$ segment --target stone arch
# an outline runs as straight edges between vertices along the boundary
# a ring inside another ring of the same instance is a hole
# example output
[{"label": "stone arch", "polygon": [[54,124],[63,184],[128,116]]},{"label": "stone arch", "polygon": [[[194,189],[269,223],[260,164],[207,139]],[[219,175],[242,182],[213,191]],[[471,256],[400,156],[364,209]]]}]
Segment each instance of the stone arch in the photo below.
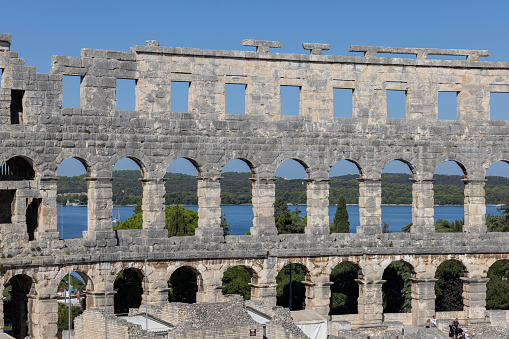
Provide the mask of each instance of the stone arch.
[{"label": "stone arch", "polygon": [[220,172],[222,172],[225,165],[231,161],[234,160],[240,160],[243,162],[250,168],[253,178],[255,178],[257,173],[257,169],[259,168],[261,164],[258,160],[254,159],[253,161],[251,157],[243,156],[239,156],[241,155],[233,157],[225,158],[221,159],[223,160],[219,163]]},{"label": "stone arch", "polygon": [[467,266],[460,260],[455,258],[450,258],[440,263],[436,268],[434,276],[437,280],[435,284],[435,293],[436,297],[435,304],[435,309],[438,311],[462,311],[464,306],[463,301],[463,281],[459,278],[468,276]]},{"label": "stone arch", "polygon": [[351,158],[342,158],[338,159],[335,159],[327,164],[327,173],[330,173],[330,170],[338,163],[342,161],[347,161],[350,163],[354,164],[357,168],[359,172],[359,176],[362,177],[363,173],[363,166],[359,160],[355,160]]},{"label": "stone arch", "polygon": [[487,273],[487,277],[489,280],[486,285],[486,310],[505,310],[509,309],[509,259],[500,259],[490,264]]},{"label": "stone arch", "polygon": [[[239,294],[243,296],[245,300],[251,299],[252,289],[253,287],[250,285],[258,278],[255,278],[256,274],[255,270],[249,265],[237,264],[239,265],[229,265],[230,267],[223,272],[223,275],[221,280],[223,285],[222,294]],[[234,270],[228,277],[227,274],[230,270]],[[245,273],[249,273],[249,278]]]},{"label": "stone arch", "polygon": [[[3,315],[4,313],[4,322],[6,326],[9,321],[12,325],[12,331],[10,334],[17,338],[24,338],[29,335],[29,330],[31,314],[32,311],[29,304],[29,296],[35,294],[35,281],[29,276],[25,274],[16,274],[6,281],[6,285],[10,285],[11,292],[10,290],[11,299],[9,303],[4,300]],[[6,314],[10,313],[12,315],[12,319],[6,319]]]},{"label": "stone arch", "polygon": [[453,154],[446,154],[448,155],[444,155],[438,156],[435,160],[435,165],[433,174],[434,173],[435,173],[439,166],[443,163],[448,161],[452,161],[456,163],[460,168],[463,171],[465,178],[468,178],[469,172],[466,165],[464,164],[469,164],[469,161],[465,159],[461,159],[461,156],[460,156]]},{"label": "stone arch", "polygon": [[58,272],[55,277],[51,282],[52,286],[52,290],[55,292],[57,291],[59,282],[66,276],[70,273],[75,273],[79,275],[84,281],[86,285],[87,290],[94,291],[95,283],[89,274],[87,267],[75,266],[67,266],[61,268]]},{"label": "stone arch", "polygon": [[86,171],[86,176],[90,178],[93,174],[93,166],[96,162],[94,157],[89,153],[84,151],[80,151],[76,153],[69,151],[65,150],[59,154],[55,160],[57,170],[63,162],[70,158],[73,158],[79,161],[84,167]]},{"label": "stone arch", "polygon": [[415,159],[405,156],[407,155],[401,154],[391,154],[386,156],[385,156],[379,161],[379,165],[380,173],[382,173],[382,170],[390,163],[394,161],[398,161],[407,165],[410,170],[410,171],[415,178],[416,170],[414,163],[415,163]]},{"label": "stone arch", "polygon": [[150,172],[150,167],[146,164],[152,164],[151,160],[146,156],[140,152],[136,151],[135,150],[134,154],[125,154],[119,153],[121,154],[116,154],[109,160],[108,165],[110,172],[112,172],[114,167],[117,163],[119,161],[125,158],[129,159],[136,163],[139,167],[141,172],[142,178],[146,178]]},{"label": "stone arch", "polygon": [[358,314],[358,309],[359,286],[356,280],[358,279],[362,279],[363,275],[361,267],[359,265],[348,260],[342,260],[333,267],[330,273],[330,280],[332,284],[330,288],[331,292],[330,300],[329,315],[348,314]]},{"label": "stone arch", "polygon": [[[168,301],[173,302],[195,303],[197,300],[196,294],[203,291],[203,274],[193,265],[189,265],[180,265],[171,271],[168,280],[169,291],[168,294]],[[190,290],[190,286],[196,287]],[[174,281],[173,279],[175,274],[177,274]]]},{"label": "stone arch", "polygon": [[28,150],[24,148],[22,149],[15,148],[13,149],[9,149],[0,156],[0,163],[3,167],[3,164],[13,158],[19,157],[28,162],[29,165],[31,166],[35,173],[34,177],[38,177],[41,173],[40,174],[41,170],[47,162],[46,160],[40,158],[42,156],[35,152]]},{"label": "stone arch", "polygon": [[0,168],[0,181],[4,181],[6,180],[10,181],[31,180],[35,179],[37,175],[37,171],[34,162],[30,158],[23,156],[14,156],[5,161]]},{"label": "stone arch", "polygon": [[116,292],[114,296],[114,310],[115,314],[129,313],[128,312],[130,308],[137,308],[141,305],[143,296],[143,282],[144,274],[143,270],[134,266],[128,266],[121,270],[115,277],[113,287]]},{"label": "stone arch", "polygon": [[412,282],[411,278],[415,277],[415,271],[412,265],[406,261],[401,259],[392,261],[389,265],[385,266],[382,278],[385,282],[382,286],[383,310],[384,313],[407,313],[411,311],[412,307]]},{"label": "stone arch", "polygon": [[304,169],[306,173],[308,178],[310,177],[311,173],[311,169],[308,163],[310,159],[306,159],[306,158],[302,159],[298,157],[294,156],[290,156],[286,154],[280,154],[272,163],[272,165],[274,176],[276,171],[281,164],[287,160],[293,160],[300,164]]},{"label": "stone arch", "polygon": [[486,176],[486,172],[491,166],[497,162],[503,162],[509,164],[509,155],[499,154],[488,157],[482,164],[483,174],[485,176]]},{"label": "stone arch", "polygon": [[[310,271],[307,266],[300,263],[300,260],[291,260],[291,258],[286,258],[278,263],[278,267],[276,279],[276,305],[285,307],[289,307],[293,310],[305,309],[302,307],[309,302],[309,298],[310,292],[308,284],[302,283],[303,281],[308,282],[312,281]],[[286,274],[284,269],[288,269],[288,274],[291,268],[292,275]],[[290,297],[291,295],[292,305],[290,305]],[[290,276],[293,284],[290,284]],[[292,290],[290,293],[290,285]]]}]

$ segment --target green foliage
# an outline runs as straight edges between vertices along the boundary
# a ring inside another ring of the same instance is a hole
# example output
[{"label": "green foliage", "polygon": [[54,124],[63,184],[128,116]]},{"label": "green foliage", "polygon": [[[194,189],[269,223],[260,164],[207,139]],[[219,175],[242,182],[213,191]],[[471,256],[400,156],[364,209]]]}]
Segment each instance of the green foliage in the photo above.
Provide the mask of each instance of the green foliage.
[{"label": "green foliage", "polygon": [[171,302],[196,303],[196,294],[198,289],[197,284],[197,280],[195,272],[191,268],[187,267],[179,267],[171,276],[168,285],[170,289],[168,293],[168,301]]},{"label": "green foliage", "polygon": [[290,211],[286,203],[278,199],[275,204],[274,219],[275,217],[275,224],[279,234],[304,233],[307,218],[299,216],[299,211],[297,205],[294,211]]},{"label": "green foliage", "polygon": [[435,284],[435,293],[436,295],[435,308],[437,312],[444,311],[459,311],[463,310],[463,283],[459,278],[464,276],[464,272],[462,264],[453,260],[446,260],[436,269],[435,277],[437,281]]},{"label": "green foliage", "polygon": [[[78,290],[83,291],[85,288],[85,284],[83,281],[76,277],[71,275],[71,285],[73,290]],[[58,288],[59,289],[67,289],[68,287],[68,283],[69,277],[67,274],[60,282]]]},{"label": "green foliage", "polygon": [[402,231],[405,232],[409,233],[413,224],[412,222],[408,224],[402,228]]},{"label": "green foliage", "polygon": [[509,260],[499,260],[492,265],[488,271],[487,275],[489,279],[487,284],[486,301],[486,308],[490,310],[509,310]]},{"label": "green foliage", "polygon": [[455,222],[439,219],[438,218],[435,224],[435,232],[439,233],[454,232],[461,232],[463,231],[464,219],[457,220],[453,221]]},{"label": "green foliage", "polygon": [[[285,266],[293,270],[292,275],[292,302],[293,310],[301,310],[305,309],[305,285],[301,282],[305,280],[305,272],[304,268],[297,264],[292,264]],[[278,274],[276,278],[277,287],[276,303],[278,306],[289,307],[289,288],[290,276],[285,274],[285,269],[283,268]],[[295,273],[295,269],[297,269],[299,273]]]},{"label": "green foliage", "polygon": [[[69,320],[68,322],[69,317],[68,304],[60,303],[59,301],[58,306],[58,323],[57,321],[58,329],[59,331],[68,330],[69,326]],[[74,329],[74,319],[78,316],[82,314],[84,310],[81,307],[77,306],[71,306],[71,329]]]},{"label": "green foliage", "polygon": [[6,282],[3,293],[4,302],[8,302],[12,301],[12,286],[10,282],[8,282],[7,284]]},{"label": "green foliage", "polygon": [[384,313],[407,313],[411,311],[411,291],[412,283],[410,279],[411,277],[411,270],[401,261],[394,261],[385,270],[382,279],[387,281],[382,285],[383,305]]},{"label": "green foliage", "polygon": [[382,233],[391,233],[391,231],[389,229],[389,224],[385,222],[383,222],[382,227]]},{"label": "green foliage", "polygon": [[357,307],[358,305],[359,287],[355,279],[358,279],[358,271],[356,267],[349,262],[342,262],[332,270],[330,279],[333,284],[331,288],[330,315],[343,314],[354,314],[358,313]]},{"label": "green foliage", "polygon": [[138,308],[141,304],[143,291],[142,284],[142,278],[134,269],[124,269],[116,278],[114,284],[114,288],[116,292],[114,296],[114,310],[115,314],[119,314],[128,313],[129,308]]},{"label": "green foliage", "polygon": [[496,210],[502,215],[493,215],[489,214],[486,219],[487,231],[490,232],[509,232],[509,197],[504,204]]},{"label": "green foliage", "polygon": [[340,196],[337,203],[337,207],[333,221],[330,225],[330,233],[349,233],[350,229],[349,228],[350,224],[349,223],[349,216],[346,207],[346,200],[344,196]]},{"label": "green foliage", "polygon": [[224,287],[222,291],[223,294],[236,294],[244,296],[244,300],[249,300],[251,297],[251,286],[248,284],[251,283],[251,275],[247,269],[241,266],[236,266],[228,269],[224,274],[222,279],[222,283]]},{"label": "green foliage", "polygon": [[184,208],[177,205],[169,209],[169,216],[168,216],[165,228],[167,228],[169,237],[174,236],[182,236],[186,235],[187,231],[186,226],[184,215]]},{"label": "green foliage", "polygon": [[143,220],[142,213],[136,213],[138,214],[133,214],[132,216],[121,222],[117,222],[117,224],[113,226],[113,229],[116,230],[138,229],[142,229]]}]

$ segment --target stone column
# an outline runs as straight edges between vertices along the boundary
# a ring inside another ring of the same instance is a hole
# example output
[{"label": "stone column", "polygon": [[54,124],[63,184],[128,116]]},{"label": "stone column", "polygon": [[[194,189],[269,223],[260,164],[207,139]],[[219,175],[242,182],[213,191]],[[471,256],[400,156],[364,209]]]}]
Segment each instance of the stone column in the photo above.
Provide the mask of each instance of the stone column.
[{"label": "stone column", "polygon": [[307,225],[305,229],[305,234],[318,234],[320,235],[329,234],[329,217],[328,213],[329,201],[329,179],[307,179]]},{"label": "stone column", "polygon": [[87,308],[94,309],[99,309],[104,311],[105,307],[105,301],[106,303],[106,312],[110,314],[114,314],[114,296],[116,293],[116,291],[106,291],[106,298],[104,290],[99,290],[95,291],[86,291],[86,298]]},{"label": "stone column", "polygon": [[359,213],[360,225],[357,229],[357,233],[370,234],[382,234],[381,217],[381,179],[358,178],[359,184]]},{"label": "stone column", "polygon": [[[148,303],[148,305],[160,306],[164,306],[168,301],[168,295],[169,289],[166,275],[166,271],[158,271],[152,267],[148,266],[147,269],[148,276],[146,277],[147,289],[147,298],[145,298],[145,291],[142,297],[142,304]],[[145,288],[145,278],[143,278],[142,283],[143,290]]]},{"label": "stone column", "polygon": [[223,237],[223,232],[220,225],[221,223],[221,210],[220,206],[221,200],[220,195],[221,191],[220,186],[220,181],[221,177],[208,177],[200,176],[198,179],[198,187],[197,191],[198,197],[198,217],[199,215],[198,223],[198,227],[195,231],[195,236],[208,237]]},{"label": "stone column", "polygon": [[94,177],[90,178],[87,178],[88,184],[88,230],[83,232],[86,239],[100,241],[100,245],[114,246],[116,242],[114,232],[112,229],[112,212],[113,206],[112,195],[112,182],[113,178],[109,177]]},{"label": "stone column", "polygon": [[330,287],[333,283],[329,280],[330,276],[325,276],[325,274],[322,278],[318,278],[318,280],[313,282],[303,281],[306,286],[306,310],[313,310],[324,317],[328,319],[330,307],[331,289]]},{"label": "stone column", "polygon": [[165,194],[164,179],[160,178],[141,178],[143,189],[142,209],[143,213],[143,228],[142,233],[147,238],[156,238],[165,239],[168,235],[167,231],[164,229],[165,225],[165,213],[164,196]]},{"label": "stone column", "polygon": [[435,312],[435,284],[438,279],[415,278],[411,278],[412,284],[412,304],[411,302],[412,310],[412,326],[423,327],[427,319],[431,319]]},{"label": "stone column", "polygon": [[374,326],[381,325],[383,321],[383,309],[382,286],[385,282],[385,280],[375,280],[355,279],[359,284],[358,312],[360,321],[366,326]]},{"label": "stone column", "polygon": [[214,267],[206,270],[202,275],[197,277],[198,282],[198,291],[196,297],[196,302],[201,303],[222,302],[222,288],[223,290],[222,281],[222,275],[218,267]]},{"label": "stone column", "polygon": [[433,180],[425,179],[410,179],[413,181],[412,190],[412,222],[411,233],[424,234],[435,233],[434,222],[434,201]]},{"label": "stone column", "polygon": [[252,193],[253,215],[254,215],[253,222],[253,227],[250,228],[251,235],[256,236],[277,236],[277,230],[275,226],[274,214],[275,194],[275,182],[276,178],[251,178],[252,182]]},{"label": "stone column", "polygon": [[463,282],[463,299],[465,315],[469,322],[485,320],[486,302],[486,294],[488,278],[473,278],[459,277]]},{"label": "stone column", "polygon": [[[116,78],[112,77],[87,75],[82,78],[80,89],[80,107],[85,110],[96,110],[100,112],[108,112],[116,109]],[[103,62],[107,62],[105,58]],[[95,72],[98,74],[96,69]]]},{"label": "stone column", "polygon": [[484,179],[463,179],[465,184],[464,195],[465,195],[464,202],[464,209],[465,223],[463,229],[464,232],[471,233],[486,233],[487,230],[485,217],[486,213],[485,196],[484,188],[486,180]]},{"label": "stone column", "polygon": [[278,273],[276,270],[277,258],[272,256],[268,256],[263,263],[263,270],[260,271],[257,276],[253,277],[251,285],[251,299],[263,301],[267,306],[275,307],[276,305],[277,288],[276,277]]},{"label": "stone column", "polygon": [[30,320],[29,323],[30,329],[29,327],[30,338],[39,339],[48,339],[46,338],[56,339],[58,330],[57,321],[58,323],[58,310],[57,295],[30,295],[29,307],[30,309],[29,316]]},{"label": "stone column", "polygon": [[40,190],[42,198],[40,208],[39,221],[37,231],[34,238],[38,240],[47,239],[59,239],[59,234],[57,228],[57,203],[56,199],[57,191],[57,183],[58,177],[42,177],[40,180]]}]

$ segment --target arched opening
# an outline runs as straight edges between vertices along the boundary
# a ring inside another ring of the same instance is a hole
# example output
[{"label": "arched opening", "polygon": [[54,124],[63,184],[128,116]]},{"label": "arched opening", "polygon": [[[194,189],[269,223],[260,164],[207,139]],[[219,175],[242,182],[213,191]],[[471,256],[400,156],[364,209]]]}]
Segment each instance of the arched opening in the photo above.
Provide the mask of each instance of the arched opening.
[{"label": "arched opening", "polygon": [[[274,208],[275,225],[279,234],[304,233],[307,221],[306,214],[307,194],[307,185],[306,181],[308,174],[303,164],[293,159],[288,159],[281,163],[276,170],[275,175],[277,179],[275,184],[276,188],[275,192],[276,200]],[[294,205],[296,208],[289,208],[289,204]],[[300,208],[299,205],[305,205]]]},{"label": "arched opening", "polygon": [[28,306],[28,299],[31,292],[33,281],[31,278],[25,275],[15,275],[5,284],[3,296],[4,307],[3,305],[5,332],[6,333],[18,339],[23,338],[29,335],[28,322],[29,309]]},{"label": "arched opening", "polygon": [[462,232],[464,223],[464,192],[465,184],[461,181],[466,175],[466,171],[464,167],[455,161],[447,161],[440,164],[435,171],[434,176],[434,210],[435,232]]},{"label": "arched opening", "polygon": [[385,269],[382,278],[385,282],[382,287],[383,305],[383,313],[407,313],[411,312],[412,292],[412,283],[411,279],[412,275],[412,270],[404,261],[394,261]]},{"label": "arched opening", "polygon": [[330,279],[332,283],[331,289],[330,310],[329,315],[350,314],[358,314],[358,308],[359,286],[356,279],[361,279],[362,277],[361,269],[357,266],[349,262],[342,262],[335,266],[331,273]]},{"label": "arched opening", "polygon": [[[41,202],[42,200],[39,194],[25,191],[20,195],[20,188],[34,188],[35,183],[29,182],[35,179],[36,172],[30,161],[20,156],[16,156],[6,161],[0,168],[0,181],[4,182],[2,189],[0,189],[0,223],[12,223],[14,222],[25,223],[29,240],[34,240],[39,224]],[[18,181],[29,181],[24,187],[19,185]]]},{"label": "arched opening", "polygon": [[359,219],[359,183],[357,179],[360,177],[360,171],[356,164],[348,160],[343,160],[338,162],[330,169],[329,174],[330,181],[329,182],[329,211],[330,233],[356,233],[356,227],[360,224]]},{"label": "arched opening", "polygon": [[197,179],[199,175],[198,169],[196,163],[188,159],[180,158],[173,161],[168,167],[165,176],[165,203],[166,227],[169,236],[190,236],[195,234],[195,230],[198,226],[198,212]]},{"label": "arched opening", "polygon": [[116,292],[114,296],[114,314],[126,314],[129,312],[129,308],[136,308],[140,307],[142,301],[143,289],[142,285],[143,279],[143,275],[141,271],[130,268],[121,271],[117,276],[114,283],[114,289]]},{"label": "arched opening", "polygon": [[82,238],[82,231],[87,231],[88,227],[88,202],[87,169],[82,161],[75,158],[68,158],[59,165],[57,172],[58,177],[57,186],[57,228],[60,239]]},{"label": "arched opening", "polygon": [[[57,323],[58,327],[58,331],[68,330],[70,325],[71,329],[74,329],[74,318],[82,314],[86,307],[86,299],[87,281],[90,286],[90,279],[82,273],[73,272],[64,276],[59,283],[57,295],[58,309],[58,319]],[[70,308],[70,319],[69,316],[69,306]]]},{"label": "arched opening", "polygon": [[123,158],[118,161],[113,168],[112,197],[113,203],[112,216],[112,224],[115,229],[142,229],[142,218],[140,213],[139,217],[135,220],[123,223],[121,223],[134,214],[141,212],[141,207],[143,196],[143,188],[140,180],[143,176],[140,164],[133,159],[129,158]]},{"label": "arched opening", "polygon": [[504,161],[498,161],[491,165],[486,172],[486,177],[487,181],[485,185],[486,213],[486,224],[488,232],[509,232],[509,164]]},{"label": "arched opening", "polygon": [[412,184],[410,180],[413,174],[410,166],[406,163],[400,160],[393,160],[386,165],[382,171],[381,191],[382,199],[381,215],[382,219],[382,230],[384,233],[393,232],[400,232],[406,226],[412,222]]},{"label": "arched opening", "polygon": [[250,231],[253,219],[252,194],[253,184],[250,179],[254,176],[247,161],[239,159],[233,159],[224,166],[221,173],[222,178],[220,183],[221,187],[221,203],[222,217],[221,224],[224,235],[232,234],[237,235],[243,235]]},{"label": "arched opening", "polygon": [[486,297],[486,309],[491,310],[509,310],[509,260],[504,259],[497,261],[491,265],[487,273],[487,276],[489,280],[487,284]]},{"label": "arched opening", "polygon": [[465,276],[465,268],[461,263],[455,260],[446,260],[438,266],[435,275],[436,282],[435,285],[435,293],[436,297],[435,302],[435,309],[437,312],[446,311],[463,311],[463,282],[460,278]]},{"label": "arched opening", "polygon": [[243,296],[244,300],[248,300],[251,299],[251,289],[250,282],[251,284],[252,274],[246,267],[242,266],[235,266],[229,268],[224,274],[222,279],[222,283],[224,287],[222,290],[222,294],[237,294]]},{"label": "arched opening", "polygon": [[169,290],[168,295],[168,302],[178,302],[187,303],[191,304],[196,303],[196,295],[198,291],[198,283],[200,276],[192,267],[183,266],[174,271],[168,281]]},{"label": "arched opening", "polygon": [[277,290],[276,299],[276,306],[289,307],[292,311],[305,309],[306,293],[306,286],[302,281],[309,280],[307,268],[300,264],[291,263],[282,268],[276,277]]}]

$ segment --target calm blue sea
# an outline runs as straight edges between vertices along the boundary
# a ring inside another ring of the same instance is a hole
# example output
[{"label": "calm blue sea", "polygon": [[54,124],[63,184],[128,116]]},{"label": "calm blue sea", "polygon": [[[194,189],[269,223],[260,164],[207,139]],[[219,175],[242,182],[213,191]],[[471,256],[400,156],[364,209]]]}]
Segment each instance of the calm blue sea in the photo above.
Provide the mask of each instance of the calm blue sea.
[{"label": "calm blue sea", "polygon": [[[60,238],[82,238],[82,232],[87,229],[87,206],[57,206],[58,220],[58,230],[60,234]],[[235,235],[242,235],[249,231],[252,224],[253,214],[251,205],[233,205],[231,206],[222,206],[222,211],[225,213],[228,224]],[[389,224],[389,230],[393,232],[401,232],[401,228],[411,222],[411,206],[382,206],[382,221]],[[463,206],[435,206],[435,219],[452,220],[463,218],[464,214]],[[347,206],[351,228],[350,232],[354,233],[356,225],[359,225],[359,212],[357,204]],[[120,214],[120,220],[123,221],[132,215],[134,207],[115,206],[113,214],[116,219]],[[498,206],[486,206],[487,214],[499,214],[497,211]],[[331,223],[336,210],[336,206],[329,206],[329,219]],[[306,205],[298,205],[301,216],[306,215]],[[198,206],[186,206],[186,208],[197,211]],[[290,206],[290,210],[294,210],[297,206]],[[63,229],[62,226],[62,212],[63,214]]]}]

